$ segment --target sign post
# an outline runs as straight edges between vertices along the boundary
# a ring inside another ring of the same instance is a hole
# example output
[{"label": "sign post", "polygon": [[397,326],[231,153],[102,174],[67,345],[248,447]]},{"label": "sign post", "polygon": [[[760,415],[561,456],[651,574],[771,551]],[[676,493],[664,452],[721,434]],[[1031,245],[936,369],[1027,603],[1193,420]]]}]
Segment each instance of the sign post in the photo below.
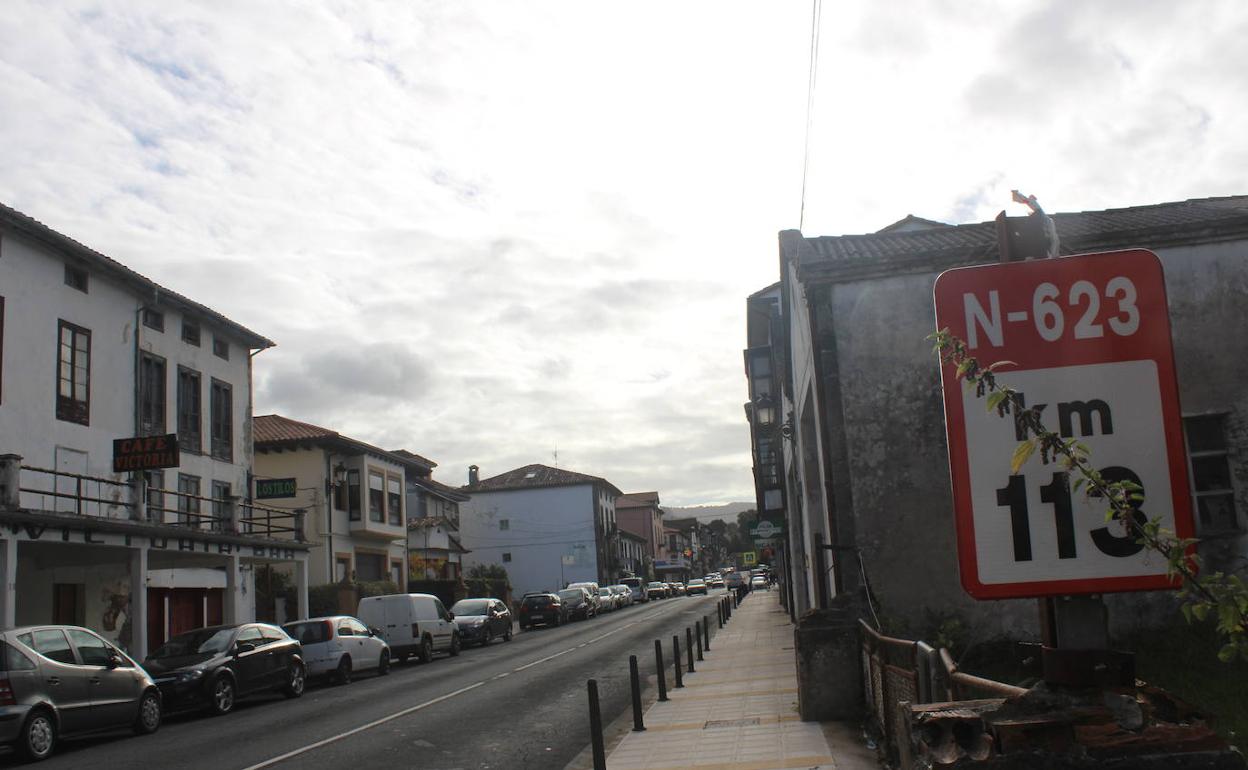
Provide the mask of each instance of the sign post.
[{"label": "sign post", "polygon": [[[1018,390],[1028,409],[1038,410],[1048,429],[1087,445],[1092,461],[1108,481],[1134,481],[1144,488],[1144,499],[1136,508],[1137,521],[1160,517],[1163,526],[1185,539],[1193,532],[1179,404],[1162,267],[1156,255],[1144,249],[956,269],[945,272],[935,281],[936,324],[962,339],[983,366],[1007,360],[996,372],[1003,382]],[[1146,552],[1120,521],[1105,522],[1106,501],[1071,492],[1071,481],[1059,466],[1034,459],[1014,474],[1010,468],[1014,447],[1027,436],[1013,420],[999,417],[945,365],[942,374],[961,576],[964,589],[976,599],[1070,595],[1171,588],[1163,560]]]}]

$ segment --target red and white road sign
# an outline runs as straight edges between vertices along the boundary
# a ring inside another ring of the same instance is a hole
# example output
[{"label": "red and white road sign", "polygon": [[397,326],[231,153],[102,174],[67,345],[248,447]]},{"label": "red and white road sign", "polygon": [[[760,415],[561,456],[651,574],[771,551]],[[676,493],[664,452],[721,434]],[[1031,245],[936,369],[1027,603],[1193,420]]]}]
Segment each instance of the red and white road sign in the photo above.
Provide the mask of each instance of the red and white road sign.
[{"label": "red and white road sign", "polygon": [[[1193,530],[1186,461],[1163,272],[1159,258],[1148,250],[1132,250],[954,269],[938,276],[934,291],[937,327],[962,338],[981,365],[1011,361],[996,371],[1000,382],[1021,391],[1028,407],[1040,407],[1044,426],[1087,445],[1092,463],[1109,480],[1136,480],[1145,490],[1136,517],[1157,518],[1181,537],[1191,537]],[[1014,449],[1022,438],[1011,416],[1000,417],[958,379],[952,365],[945,364],[942,377],[962,584],[971,597],[988,599],[1170,588],[1164,559],[1137,544],[1120,521],[1105,522],[1106,502],[1071,490],[1068,478],[1056,463],[1042,464],[1038,452],[1014,475],[1010,467]]]}]

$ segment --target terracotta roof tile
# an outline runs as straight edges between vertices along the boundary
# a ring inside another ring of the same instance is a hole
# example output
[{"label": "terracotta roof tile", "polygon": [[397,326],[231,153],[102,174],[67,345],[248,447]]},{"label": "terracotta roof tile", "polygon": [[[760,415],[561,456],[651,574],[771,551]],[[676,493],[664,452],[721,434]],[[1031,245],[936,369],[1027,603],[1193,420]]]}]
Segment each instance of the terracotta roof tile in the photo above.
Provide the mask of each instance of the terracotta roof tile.
[{"label": "terracotta roof tile", "polygon": [[253,442],[257,449],[275,448],[291,444],[307,443],[330,446],[340,451],[366,453],[385,458],[405,467],[427,472],[432,468],[433,463],[411,452],[395,453],[343,435],[330,429],[278,415],[260,415],[253,418]]},{"label": "terracotta roof tile", "polygon": [[621,495],[620,490],[603,478],[538,464],[532,464],[492,477],[480,480],[475,484],[462,487],[461,491],[469,494],[483,492],[515,489],[602,484],[617,497]]}]

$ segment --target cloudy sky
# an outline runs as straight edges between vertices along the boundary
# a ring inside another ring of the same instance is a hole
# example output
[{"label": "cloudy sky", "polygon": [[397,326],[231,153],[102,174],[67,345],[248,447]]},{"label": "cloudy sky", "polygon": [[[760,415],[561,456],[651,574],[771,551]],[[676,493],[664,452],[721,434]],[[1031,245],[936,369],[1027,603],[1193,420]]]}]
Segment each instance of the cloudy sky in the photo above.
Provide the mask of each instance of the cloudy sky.
[{"label": "cloudy sky", "polygon": [[[777,280],[777,231],[799,226],[811,11],[810,2],[481,2],[250,2],[64,2],[5,0],[0,37],[0,200],[279,342],[256,359],[256,413],[275,412],[435,459],[443,482],[461,484],[472,462],[487,476],[540,461],[604,476],[626,491],[657,489],[668,504],[752,499],[743,363],[744,296]],[[873,231],[910,213],[947,222],[985,221],[1007,207],[1013,186],[1036,195],[1049,211],[1072,211],[1242,193],[1248,152],[1248,5],[1241,0],[1013,2],[841,0],[823,8],[804,229],[809,236]]]}]

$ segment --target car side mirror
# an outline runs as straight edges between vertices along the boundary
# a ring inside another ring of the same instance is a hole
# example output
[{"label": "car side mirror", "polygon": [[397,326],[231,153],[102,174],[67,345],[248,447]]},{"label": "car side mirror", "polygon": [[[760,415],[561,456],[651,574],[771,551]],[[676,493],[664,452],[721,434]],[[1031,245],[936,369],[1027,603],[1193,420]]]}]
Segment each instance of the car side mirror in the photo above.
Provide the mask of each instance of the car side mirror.
[{"label": "car side mirror", "polygon": [[371,627],[368,629],[370,636],[376,637],[381,637],[382,633],[379,628]]},{"label": "car side mirror", "polygon": [[256,649],[256,645],[250,642],[241,642],[236,645],[235,654],[242,654],[250,652]]},{"label": "car side mirror", "polygon": [[122,657],[115,653],[110,653],[108,660],[108,668],[117,668],[124,665],[124,661]]},{"label": "car side mirror", "polygon": [[448,611],[447,616],[448,614],[448,620],[452,620],[452,622],[455,618],[455,614],[452,612]]}]

